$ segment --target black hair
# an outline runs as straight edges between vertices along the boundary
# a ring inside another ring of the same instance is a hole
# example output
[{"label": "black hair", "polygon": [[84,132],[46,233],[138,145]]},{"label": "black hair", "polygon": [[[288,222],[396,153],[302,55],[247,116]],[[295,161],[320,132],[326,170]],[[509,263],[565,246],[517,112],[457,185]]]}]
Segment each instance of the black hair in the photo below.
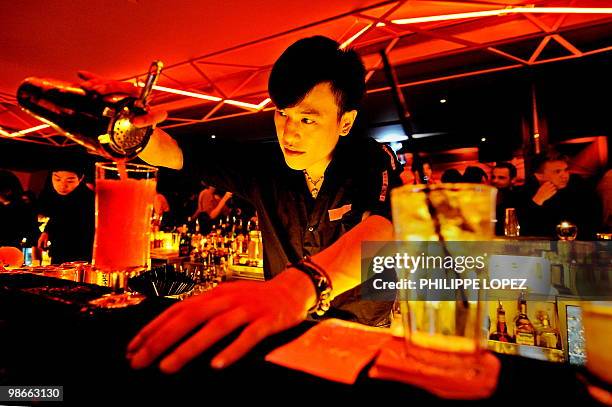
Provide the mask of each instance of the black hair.
[{"label": "black hair", "polygon": [[539,154],[534,156],[532,160],[532,168],[534,172],[541,172],[545,163],[550,162],[561,161],[568,162],[569,160],[567,156],[558,152],[558,151],[553,149],[549,149]]},{"label": "black hair", "polygon": [[441,182],[444,183],[458,183],[462,182],[462,176],[460,172],[456,169],[452,168],[444,171],[441,177]]},{"label": "black hair", "polygon": [[365,92],[365,68],[358,54],[353,50],[341,50],[337,42],[324,36],[315,36],[299,40],[287,48],[274,64],[269,78],[268,87],[270,96],[275,105],[281,109],[294,106],[302,100],[314,86],[326,82],[330,83],[339,111],[339,116],[348,111],[358,109]]},{"label": "black hair", "polygon": [[499,168],[504,169],[508,169],[509,173],[510,179],[512,179],[516,178],[517,174],[517,170],[515,166],[511,163],[507,162],[500,162],[499,164],[498,162],[494,168],[495,169]]},{"label": "black hair", "polygon": [[53,166],[52,170],[51,168],[51,173],[56,172],[63,171],[70,172],[76,174],[78,178],[82,178],[84,176],[85,172],[84,168],[78,165],[69,164],[59,165],[60,164]]},{"label": "black hair", "polygon": [[489,178],[486,173],[482,168],[475,166],[468,166],[465,170],[463,176],[463,182],[470,183],[482,183]]},{"label": "black hair", "polygon": [[417,171],[421,172],[423,171],[423,167],[426,163],[433,171],[433,168],[432,163],[430,158],[423,156],[419,154],[414,154],[413,156],[412,167],[411,166],[412,171]]}]

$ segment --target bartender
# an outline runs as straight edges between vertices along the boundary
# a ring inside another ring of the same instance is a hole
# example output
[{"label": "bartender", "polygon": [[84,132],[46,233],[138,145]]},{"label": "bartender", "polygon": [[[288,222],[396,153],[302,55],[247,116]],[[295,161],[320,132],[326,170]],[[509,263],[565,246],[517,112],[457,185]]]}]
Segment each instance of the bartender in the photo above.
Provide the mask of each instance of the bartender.
[{"label": "bartender", "polygon": [[[158,364],[161,370],[168,373],[175,372],[226,335],[241,329],[240,336],[210,362],[213,367],[222,368],[236,361],[264,338],[297,325],[311,315],[322,315],[332,304],[328,314],[373,325],[385,324],[395,297],[391,296],[384,301],[362,301],[360,293],[361,242],[365,240],[391,240],[393,236],[389,201],[390,189],[401,184],[399,176],[401,168],[394,154],[387,148],[372,140],[350,135],[365,88],[365,69],[358,55],[353,50],[341,50],[338,43],[328,38],[317,36],[297,41],[283,53],[273,66],[268,86],[270,96],[276,106],[274,117],[278,144],[258,148],[225,143],[205,144],[195,137],[179,144],[162,130],[156,129],[140,158],[153,165],[159,165],[198,174],[209,184],[231,191],[252,203],[257,211],[265,247],[264,256],[266,283],[242,282],[226,284],[204,294],[176,304],[146,326],[129,345],[127,354],[133,368],[143,368],[153,363],[172,346],[179,345]],[[129,83],[107,81],[82,71],[83,88],[104,94],[123,93],[136,96],[139,90]],[[166,112],[152,111],[136,119],[136,125],[145,126],[164,121]],[[229,151],[236,160],[226,160]]]}]

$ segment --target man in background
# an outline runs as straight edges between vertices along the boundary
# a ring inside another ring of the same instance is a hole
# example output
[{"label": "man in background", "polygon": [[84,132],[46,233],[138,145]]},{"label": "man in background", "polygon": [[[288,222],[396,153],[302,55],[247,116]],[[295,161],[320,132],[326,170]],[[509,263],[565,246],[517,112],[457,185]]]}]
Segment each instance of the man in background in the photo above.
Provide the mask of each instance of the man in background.
[{"label": "man in background", "polygon": [[497,187],[496,216],[497,221],[495,228],[496,235],[500,236],[504,235],[504,228],[506,213],[506,209],[511,208],[516,208],[517,204],[517,193],[514,188],[515,181],[517,176],[517,170],[515,166],[508,162],[500,162],[492,169],[490,181],[491,186]]},{"label": "man in background", "polygon": [[534,158],[532,165],[535,174],[527,180],[520,199],[521,203],[518,212],[518,219],[521,226],[521,234],[528,236],[536,236],[556,238],[556,226],[563,221],[571,222],[578,227],[578,239],[584,240],[593,239],[600,222],[600,202],[593,189],[588,187],[580,177],[575,175],[570,175],[569,169],[568,158],[552,149]]}]

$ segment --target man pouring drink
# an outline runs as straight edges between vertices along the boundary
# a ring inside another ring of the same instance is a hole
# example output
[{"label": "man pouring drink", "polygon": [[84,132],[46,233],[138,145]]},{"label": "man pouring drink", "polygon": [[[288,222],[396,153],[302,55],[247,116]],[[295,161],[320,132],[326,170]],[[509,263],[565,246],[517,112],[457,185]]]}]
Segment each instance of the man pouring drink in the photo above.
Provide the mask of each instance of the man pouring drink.
[{"label": "man pouring drink", "polygon": [[[350,136],[365,89],[365,68],[355,51],[339,49],[339,44],[328,38],[317,36],[297,41],[282,54],[272,68],[268,85],[270,97],[276,106],[274,117],[278,145],[257,147],[219,144],[202,146],[196,138],[179,143],[159,128],[153,131],[138,156],[147,163],[198,174],[211,185],[231,191],[252,203],[258,212],[265,247],[264,251],[266,283],[240,282],[224,284],[210,291],[174,305],[144,327],[128,346],[127,356],[133,368],[143,368],[157,362],[163,372],[174,373],[227,335],[240,330],[238,337],[210,362],[213,367],[222,368],[232,364],[266,337],[295,326],[311,315],[331,315],[372,325],[386,325],[393,301],[392,295],[385,301],[363,301],[360,294],[361,242],[365,240],[393,240],[389,200],[390,189],[401,184],[399,177],[401,167],[395,157],[374,141]],[[130,83],[107,80],[82,71],[80,88],[105,98],[115,96],[138,97],[140,89]],[[166,118],[166,112],[152,109],[145,114],[134,117],[130,123],[144,128],[153,126]],[[231,163],[223,157],[230,151],[237,160]]]}]

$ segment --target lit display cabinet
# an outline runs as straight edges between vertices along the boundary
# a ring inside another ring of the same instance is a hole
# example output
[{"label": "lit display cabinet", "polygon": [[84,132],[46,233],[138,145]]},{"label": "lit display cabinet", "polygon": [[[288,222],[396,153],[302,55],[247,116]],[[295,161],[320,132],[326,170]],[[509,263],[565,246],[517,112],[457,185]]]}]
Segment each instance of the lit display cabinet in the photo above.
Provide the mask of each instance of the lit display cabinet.
[{"label": "lit display cabinet", "polygon": [[[527,322],[519,319],[520,309],[519,292],[488,292],[488,311],[485,321],[490,321],[488,344],[489,349],[499,353],[512,354],[543,360],[581,365],[586,362],[584,331],[582,319],[582,310],[587,300],[594,299],[609,301],[612,290],[612,258],[609,241],[552,241],[533,244],[529,253],[515,253],[512,261],[504,263],[503,268],[506,274],[509,270],[516,274],[526,273],[539,278],[542,284],[529,287],[525,300]],[[503,306],[503,315],[507,328],[507,335],[500,335],[498,326],[499,308]],[[490,264],[490,272],[495,276],[497,264]]]},{"label": "lit display cabinet", "polygon": [[[583,330],[581,316],[581,302],[577,298],[567,297],[558,297],[554,299],[531,299],[527,296],[527,316],[532,328],[532,332],[521,332],[520,325],[520,313],[517,301],[504,300],[496,302],[488,301],[488,320],[492,321],[489,331],[488,348],[496,353],[513,354],[536,359],[562,363],[585,364]],[[498,337],[497,321],[499,313],[498,309],[500,302],[506,311],[507,331],[507,337]]]}]

